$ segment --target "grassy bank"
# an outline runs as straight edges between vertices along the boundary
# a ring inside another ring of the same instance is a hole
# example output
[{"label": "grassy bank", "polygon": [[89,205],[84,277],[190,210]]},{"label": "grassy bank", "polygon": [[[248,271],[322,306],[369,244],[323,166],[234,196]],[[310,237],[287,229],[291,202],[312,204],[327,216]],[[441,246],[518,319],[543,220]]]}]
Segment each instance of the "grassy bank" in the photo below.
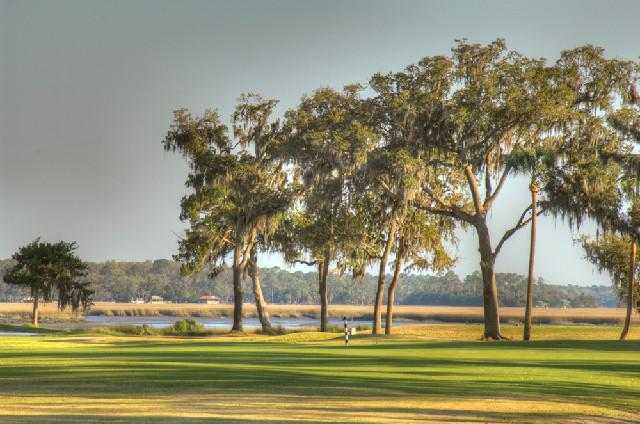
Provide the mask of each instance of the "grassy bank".
[{"label": "grassy bank", "polygon": [[[0,338],[0,392],[3,398],[0,419],[3,423],[151,423],[238,423],[242,422],[281,423],[374,422],[399,423],[454,422],[636,422],[640,408],[640,333],[634,330],[632,341],[577,340],[618,332],[605,326],[544,326],[537,329],[536,336],[548,339],[531,342],[479,342],[480,326],[443,324],[400,329],[392,338],[357,336],[348,348],[333,334],[301,333],[278,336],[218,336],[210,338],[37,336]],[[522,329],[506,326],[505,333],[517,333]]]},{"label": "grassy bank", "polygon": [[[214,318],[219,317],[230,317],[232,313],[232,305],[178,304],[132,304],[97,302],[88,313],[92,315],[107,316],[158,316]],[[602,324],[620,324],[624,319],[624,310],[620,308],[571,308],[567,309],[553,308],[543,309],[535,308],[533,320],[537,323],[579,323]],[[431,321],[461,323],[476,323],[482,321],[482,307],[428,306],[396,306],[395,318],[419,321]],[[270,305],[269,310],[272,316],[284,318],[317,318],[319,314],[319,307],[315,305]],[[330,317],[369,320],[372,314],[372,307],[368,305],[331,305],[329,309]],[[31,305],[23,303],[0,303],[0,318],[20,320],[26,320],[30,318]],[[57,311],[54,305],[50,304],[43,307],[41,314],[43,320],[80,320],[81,316]],[[503,307],[501,311],[501,317],[504,322],[520,322],[524,314],[522,308]],[[255,307],[251,304],[245,304],[245,315],[249,317],[255,316]]]},{"label": "grassy bank", "polygon": [[57,330],[39,327],[34,327],[29,324],[20,325],[6,324],[0,324],[0,332],[15,333],[25,333],[48,334],[55,334],[60,332]]}]

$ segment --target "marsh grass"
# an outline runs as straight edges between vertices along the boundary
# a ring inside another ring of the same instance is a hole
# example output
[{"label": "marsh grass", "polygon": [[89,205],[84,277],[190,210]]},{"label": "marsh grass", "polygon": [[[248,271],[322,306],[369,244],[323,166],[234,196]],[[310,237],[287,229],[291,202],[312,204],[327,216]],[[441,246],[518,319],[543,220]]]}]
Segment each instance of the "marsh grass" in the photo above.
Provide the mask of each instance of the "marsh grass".
[{"label": "marsh grass", "polygon": [[[232,305],[180,304],[134,304],[97,302],[88,313],[99,316],[157,316],[213,318],[228,317],[232,316]],[[546,309],[534,308],[534,322],[541,324],[548,323],[571,323],[616,324],[624,321],[624,310],[620,308],[550,308]],[[427,306],[414,306],[400,305],[395,308],[394,317],[400,320],[476,323],[482,321],[482,307]],[[318,319],[320,309],[315,305],[275,305],[269,305],[269,311],[272,316],[282,318],[305,318]],[[350,319],[371,320],[371,307],[367,305],[331,305],[328,312],[332,318],[341,318],[345,316]],[[0,317],[26,319],[30,317],[31,305],[27,303],[0,303]],[[67,311],[57,311],[55,304],[47,304],[42,307],[41,315],[52,320],[61,319],[77,319],[82,318]],[[523,316],[523,308],[504,307],[500,310],[502,322],[519,322]],[[256,311],[252,304],[244,304],[245,317],[256,317]],[[634,319],[638,321],[637,315]]]}]

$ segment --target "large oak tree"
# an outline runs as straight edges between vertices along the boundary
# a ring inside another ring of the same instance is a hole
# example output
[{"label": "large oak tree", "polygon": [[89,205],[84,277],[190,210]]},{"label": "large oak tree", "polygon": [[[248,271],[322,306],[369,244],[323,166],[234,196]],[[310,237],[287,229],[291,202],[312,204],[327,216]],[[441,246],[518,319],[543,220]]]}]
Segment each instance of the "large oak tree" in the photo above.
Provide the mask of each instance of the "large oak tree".
[{"label": "large oak tree", "polygon": [[502,39],[487,45],[472,44],[462,40],[453,48],[451,56],[428,57],[392,76],[395,84],[385,84],[384,94],[389,93],[403,103],[404,124],[396,139],[410,150],[414,156],[423,160],[431,175],[424,179],[419,207],[430,213],[451,218],[475,229],[478,238],[484,287],[485,338],[501,338],[497,288],[495,282],[495,260],[506,241],[531,220],[530,209],[525,209],[513,226],[502,235],[495,244],[491,236],[487,220],[489,214],[511,173],[511,169],[505,165],[505,157],[513,147],[530,143],[532,131],[540,132],[554,124],[550,119],[551,115],[562,116],[567,102],[563,93],[554,89],[552,82],[553,71],[541,60],[528,58],[507,49]]},{"label": "large oak tree", "polygon": [[179,242],[179,253],[174,257],[184,263],[183,271],[188,274],[208,266],[218,272],[228,256],[232,256],[234,306],[232,331],[242,331],[243,277],[247,271],[252,280],[257,307],[263,328],[267,331],[270,326],[260,286],[257,264],[257,255],[261,245],[274,230],[280,217],[288,206],[289,196],[285,188],[285,177],[280,167],[273,163],[267,154],[271,142],[278,135],[278,123],[271,118],[276,101],[264,99],[256,95],[241,96],[233,116],[233,134],[222,122],[217,112],[209,110],[197,118],[183,108],[174,112],[174,121],[163,142],[166,149],[183,153],[189,164],[189,173],[186,184],[190,191],[182,200],[180,218],[190,224],[184,236]]}]

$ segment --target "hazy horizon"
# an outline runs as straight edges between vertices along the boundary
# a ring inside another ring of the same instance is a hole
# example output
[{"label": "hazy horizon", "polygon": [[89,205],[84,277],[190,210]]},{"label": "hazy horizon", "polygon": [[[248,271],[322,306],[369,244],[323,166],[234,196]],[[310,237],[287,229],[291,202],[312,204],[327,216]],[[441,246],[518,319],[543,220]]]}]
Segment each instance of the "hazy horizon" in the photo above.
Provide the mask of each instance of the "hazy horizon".
[{"label": "hazy horizon", "polygon": [[[173,109],[186,106],[195,113],[215,107],[227,118],[238,95],[251,90],[280,99],[279,112],[294,106],[302,95],[322,86],[340,87],[351,82],[365,82],[374,72],[397,70],[428,55],[447,54],[458,37],[482,43],[505,37],[509,46],[527,55],[554,60],[561,50],[589,43],[603,46],[611,57],[638,58],[640,1],[501,2],[431,1],[380,2],[368,1],[305,3],[297,1],[191,2],[149,1],[0,1],[0,258],[7,258],[20,246],[38,237],[79,241],[80,255],[87,260],[137,260],[171,258],[184,226],[178,221],[180,197],[184,194],[185,164],[181,156],[164,152],[160,143],[169,126]],[[578,232],[571,232],[565,223],[542,216],[538,232],[537,274],[554,283],[592,285],[610,281],[582,258],[582,250],[572,242],[578,234],[593,234],[594,226],[586,225]],[[507,185],[491,215],[494,244],[502,231],[512,225],[528,202],[527,182],[518,178]],[[506,244],[497,261],[497,272],[527,273],[528,229],[523,229]],[[479,268],[475,234],[461,233],[456,271],[461,277]],[[284,266],[279,255],[263,255],[261,266]]]}]

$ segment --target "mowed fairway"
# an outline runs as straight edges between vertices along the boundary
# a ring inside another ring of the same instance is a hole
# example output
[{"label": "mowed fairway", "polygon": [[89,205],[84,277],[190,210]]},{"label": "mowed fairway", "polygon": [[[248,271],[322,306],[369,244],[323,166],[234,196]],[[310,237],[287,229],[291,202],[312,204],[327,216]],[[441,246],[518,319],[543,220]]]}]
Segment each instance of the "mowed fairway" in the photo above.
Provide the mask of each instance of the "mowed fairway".
[{"label": "mowed fairway", "polygon": [[[436,325],[419,327],[390,338],[357,337],[347,349],[334,334],[301,333],[282,336],[222,336],[206,338],[42,336],[0,338],[0,423],[159,423],[249,422],[266,423],[384,422],[388,423],[441,422],[636,422],[640,420],[640,334],[635,331],[630,342],[595,340],[591,338],[615,337],[618,329],[603,326],[545,327],[536,332],[543,340],[529,343],[474,341],[472,335],[481,334],[479,325]],[[446,341],[442,339],[455,333],[468,340]],[[504,331],[515,336],[521,329],[507,327]],[[575,340],[552,340],[573,335]]]}]

